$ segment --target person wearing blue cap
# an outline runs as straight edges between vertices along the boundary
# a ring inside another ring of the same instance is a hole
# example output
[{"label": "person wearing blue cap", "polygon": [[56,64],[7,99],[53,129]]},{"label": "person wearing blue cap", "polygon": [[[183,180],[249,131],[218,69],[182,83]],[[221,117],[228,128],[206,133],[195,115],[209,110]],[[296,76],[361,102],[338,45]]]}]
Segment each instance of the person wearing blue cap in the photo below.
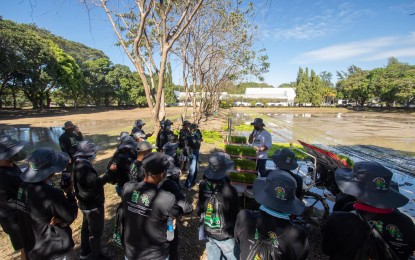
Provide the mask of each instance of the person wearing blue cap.
[{"label": "person wearing blue cap", "polygon": [[26,143],[13,139],[8,135],[4,135],[0,137],[0,225],[5,233],[9,236],[14,250],[21,250],[22,259],[24,259],[23,243],[20,232],[20,228],[18,222],[18,211],[16,207],[16,199],[17,191],[21,183],[20,175],[22,173],[20,169],[15,163],[24,159],[26,155],[23,148]]},{"label": "person wearing blue cap", "polygon": [[62,190],[54,187],[52,180],[55,173],[62,172],[69,162],[69,157],[66,153],[60,152],[56,152],[52,149],[48,148],[37,148],[28,159],[29,167],[21,174],[22,183],[19,188],[17,194],[17,207],[19,210],[19,221],[26,259],[74,259],[72,231],[70,226],[77,217],[78,209],[76,200],[73,194],[73,187],[71,184]]}]

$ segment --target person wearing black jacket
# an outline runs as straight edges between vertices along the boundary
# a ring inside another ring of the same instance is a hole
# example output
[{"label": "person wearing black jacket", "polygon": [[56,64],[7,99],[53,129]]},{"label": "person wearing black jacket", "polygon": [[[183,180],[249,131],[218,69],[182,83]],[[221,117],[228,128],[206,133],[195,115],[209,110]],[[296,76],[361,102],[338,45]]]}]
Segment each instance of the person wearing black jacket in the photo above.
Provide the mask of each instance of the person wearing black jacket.
[{"label": "person wearing black jacket", "polygon": [[132,181],[140,182],[144,180],[145,174],[144,176],[144,171],[142,167],[142,162],[146,155],[147,155],[151,153],[153,149],[156,149],[156,147],[151,145],[148,141],[143,141],[137,145],[137,157],[135,161],[131,164],[130,169],[129,176],[129,180]]},{"label": "person wearing black jacket", "polygon": [[133,136],[134,134],[138,132],[142,133],[146,135],[146,138],[150,137],[154,134],[152,133],[145,134],[144,130],[141,128],[147,123],[145,123],[140,119],[139,119],[135,121],[133,127],[131,131],[131,135]]},{"label": "person wearing black jacket", "polygon": [[138,259],[143,260],[164,260],[168,258],[169,254],[169,242],[167,239],[167,230],[168,218],[177,219],[183,212],[183,208],[176,201],[175,196],[171,193],[160,189],[158,185],[163,181],[166,176],[166,172],[170,165],[167,155],[155,152],[146,156],[143,161],[143,167],[145,171],[145,180],[139,183],[133,181],[125,183],[123,194],[123,205],[125,216],[124,250],[126,259],[134,260]]},{"label": "person wearing black jacket", "polygon": [[[161,183],[160,188],[171,193],[175,196],[177,204],[181,206],[183,213],[183,215],[187,215],[193,213],[193,208],[191,204],[187,203],[184,195],[180,192],[181,188],[179,183],[180,169],[174,165],[174,159],[170,156],[169,160],[171,164],[170,165],[166,172],[167,174],[165,180]],[[178,260],[179,258],[178,250],[179,238],[179,229],[177,223],[174,232],[174,240],[170,241],[169,248],[169,260]]]},{"label": "person wearing black jacket", "polygon": [[179,134],[179,142],[178,146],[180,150],[180,155],[179,159],[180,163],[180,168],[182,172],[186,172],[188,171],[187,169],[188,155],[185,148],[186,148],[186,141],[190,133],[189,129],[190,123],[188,120],[184,120],[182,125],[182,129],[180,129]]},{"label": "person wearing black jacket", "polygon": [[24,143],[13,139],[8,135],[5,135],[0,137],[0,225],[5,233],[9,235],[14,250],[20,250],[22,259],[24,259],[24,255],[23,244],[20,232],[20,229],[18,221],[18,211],[16,207],[16,199],[17,191],[21,183],[20,176],[22,172],[15,162],[23,160],[27,154],[23,151]]},{"label": "person wearing black jacket", "polygon": [[[353,204],[354,212],[348,212],[337,211],[332,213],[323,228],[322,247],[323,253],[330,256],[330,259],[353,259],[361,253],[361,250],[368,246],[367,239],[372,231],[368,226],[371,225],[387,244],[381,248],[385,249],[389,246],[391,252],[395,254],[397,259],[407,259],[412,255],[415,248],[415,226],[410,217],[395,209],[401,207],[408,203],[409,199],[404,196],[391,186],[392,172],[376,162],[363,161],[355,163],[353,169],[343,168],[337,169],[335,173],[335,180],[341,191],[356,198],[356,203]],[[392,259],[391,256],[385,256],[387,251],[382,250],[376,254],[386,257],[383,259]],[[366,259],[375,257],[368,255],[359,255]]]},{"label": "person wearing black jacket", "polygon": [[74,165],[74,183],[75,193],[78,200],[80,210],[83,214],[83,219],[81,233],[81,259],[103,259],[107,258],[101,253],[101,237],[103,233],[104,223],[104,203],[105,199],[103,186],[113,178],[110,171],[102,175],[99,175],[93,166],[91,161],[95,158],[96,152],[100,150],[100,147],[96,145],[91,141],[82,141],[78,143],[77,151],[74,156],[76,159]]},{"label": "person wearing black jacket", "polygon": [[17,207],[19,210],[19,220],[21,232],[26,258],[30,260],[47,259],[74,259],[73,249],[74,243],[70,226],[76,218],[78,210],[75,198],[73,194],[73,186],[71,185],[64,189],[66,195],[60,190],[54,187],[51,178],[57,172],[62,172],[69,162],[69,156],[64,153],[60,153],[48,148],[39,148],[32,153],[28,160],[30,166],[21,174],[22,183],[19,188],[17,194]]},{"label": "person wearing black jacket", "polygon": [[75,154],[77,150],[77,143],[83,140],[83,136],[81,132],[77,126],[72,123],[72,121],[66,121],[63,128],[64,132],[59,138],[59,144],[62,152],[64,152],[68,154],[71,160],[69,164],[68,165],[66,170],[71,171],[74,161],[74,154]]},{"label": "person wearing black jacket", "polygon": [[171,130],[172,122],[168,119],[166,120],[161,122],[160,125],[160,129],[157,135],[156,140],[157,151],[160,152],[162,151],[163,147],[169,140],[169,136],[174,133]]},{"label": "person wearing black jacket", "polygon": [[186,150],[188,155],[189,163],[189,173],[186,180],[184,184],[184,188],[189,191],[191,187],[195,185],[197,177],[198,171],[199,151],[201,146],[202,138],[200,131],[198,131],[197,126],[198,128],[197,124],[191,124],[190,127],[190,135],[187,137],[186,142]]},{"label": "person wearing black jacket", "polygon": [[[239,248],[235,245],[234,232],[234,227],[239,208],[239,203],[237,191],[234,187],[225,181],[227,174],[233,170],[234,163],[226,153],[219,152],[212,155],[209,160],[209,165],[204,174],[205,178],[199,185],[199,198],[197,206],[197,213],[201,218],[203,225],[199,228],[204,229],[207,238],[206,247],[208,260],[221,259],[223,255],[227,260],[237,259]],[[217,202],[212,202],[212,196],[217,197]],[[214,204],[218,204],[217,208]]]},{"label": "person wearing black jacket", "polygon": [[265,255],[261,255],[261,252],[257,252],[253,251],[255,243],[261,240],[270,241],[268,251],[279,251],[280,259],[289,260],[306,259],[309,251],[309,242],[305,230],[301,227],[294,224],[290,221],[290,215],[301,215],[305,208],[304,203],[297,198],[295,194],[296,186],[296,181],[288,172],[277,170],[269,173],[267,177],[256,178],[253,187],[253,194],[256,201],[261,205],[259,211],[245,210],[240,211],[237,217],[235,228],[235,238],[241,249],[240,259],[267,259]]},{"label": "person wearing black jacket", "polygon": [[111,159],[112,164],[108,169],[113,172],[110,174],[116,178],[112,181],[116,183],[116,187],[115,188],[117,193],[121,198],[122,194],[122,190],[125,183],[129,181],[130,167],[135,160],[137,156],[137,143],[132,136],[125,136],[120,142],[114,155]]}]

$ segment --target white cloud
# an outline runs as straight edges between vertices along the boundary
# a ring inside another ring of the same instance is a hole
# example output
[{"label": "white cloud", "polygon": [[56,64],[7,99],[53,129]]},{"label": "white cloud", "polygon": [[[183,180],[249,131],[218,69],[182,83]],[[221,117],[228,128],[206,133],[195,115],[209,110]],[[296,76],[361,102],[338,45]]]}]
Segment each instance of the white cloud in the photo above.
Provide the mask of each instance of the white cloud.
[{"label": "white cloud", "polygon": [[[277,40],[288,40],[292,39],[299,40],[309,40],[323,37],[328,34],[345,30],[351,26],[351,24],[355,23],[357,18],[364,16],[372,15],[373,11],[365,9],[363,10],[354,10],[351,4],[346,2],[333,9],[326,9],[321,12],[321,14],[312,16],[299,16],[291,17],[290,20],[286,21],[291,26],[283,27],[279,27],[272,29],[267,29],[263,30],[263,35]],[[318,1],[315,5],[316,8],[319,4],[320,5]]]},{"label": "white cloud", "polygon": [[411,1],[413,2],[400,4],[393,5],[389,7],[389,10],[395,12],[408,15],[409,14],[415,13],[415,1]]},{"label": "white cloud", "polygon": [[319,49],[303,53],[295,57],[291,62],[295,64],[303,64],[327,62],[344,61],[349,59],[353,59],[359,61],[365,61],[382,60],[391,56],[398,57],[413,57],[415,48],[411,47],[407,47],[407,45],[413,46],[415,39],[415,34],[410,32],[410,35],[402,37],[386,37],[378,38],[362,41],[357,41],[329,46],[324,48]]}]

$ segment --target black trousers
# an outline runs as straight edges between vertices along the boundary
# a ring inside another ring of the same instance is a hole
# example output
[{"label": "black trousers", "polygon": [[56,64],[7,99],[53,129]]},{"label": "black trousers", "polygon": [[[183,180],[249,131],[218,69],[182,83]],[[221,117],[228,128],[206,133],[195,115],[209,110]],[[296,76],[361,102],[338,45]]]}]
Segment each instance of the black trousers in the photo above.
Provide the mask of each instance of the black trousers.
[{"label": "black trousers", "polygon": [[97,208],[86,210],[81,210],[83,214],[83,219],[81,233],[81,255],[84,256],[89,255],[88,259],[97,259],[101,253],[102,248],[101,239],[103,233],[104,225],[104,207],[103,205]]},{"label": "black trousers", "polygon": [[266,175],[266,163],[267,159],[257,159],[256,166],[256,170],[260,173],[260,177],[265,177]]},{"label": "black trousers", "polygon": [[176,224],[176,227],[174,231],[174,238],[169,244],[169,260],[179,260],[178,251],[179,238],[178,235],[178,224]]}]

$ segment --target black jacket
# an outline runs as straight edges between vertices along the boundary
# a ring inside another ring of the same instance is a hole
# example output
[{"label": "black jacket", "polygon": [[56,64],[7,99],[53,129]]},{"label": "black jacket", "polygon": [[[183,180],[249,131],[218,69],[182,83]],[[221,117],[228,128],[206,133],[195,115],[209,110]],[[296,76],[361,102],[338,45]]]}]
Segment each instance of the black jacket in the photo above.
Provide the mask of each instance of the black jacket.
[{"label": "black jacket", "polygon": [[168,177],[161,183],[160,188],[163,190],[167,191],[171,193],[175,196],[176,202],[182,209],[184,215],[190,214],[194,211],[192,205],[187,202],[186,201],[185,197],[180,191],[181,189],[179,184],[175,181]]},{"label": "black jacket", "polygon": [[[199,198],[197,206],[197,214],[200,215],[206,211],[207,205],[216,188],[212,188],[212,184],[220,185],[219,193],[223,200],[221,212],[223,213],[223,219],[221,219],[223,228],[223,236],[227,236],[228,238],[232,238],[234,234],[234,228],[236,220],[237,215],[239,210],[239,201],[237,192],[235,188],[224,180],[214,180],[205,179],[200,182],[199,187]],[[213,237],[215,239],[222,240],[225,238]]]},{"label": "black jacket", "polygon": [[[26,258],[35,260],[42,259],[55,259],[68,253],[73,248],[74,244],[72,237],[72,231],[69,225],[76,219],[78,210],[75,198],[73,195],[65,197],[64,192],[45,183],[41,182],[39,183],[22,183],[19,189],[17,197],[18,198],[19,220]],[[53,216],[63,222],[55,225],[49,225]]]},{"label": "black jacket", "polygon": [[246,260],[252,247],[256,241],[256,239],[267,239],[271,240],[276,237],[278,238],[278,245],[282,255],[281,259],[288,260],[306,259],[309,249],[309,245],[308,238],[304,229],[296,225],[294,225],[288,220],[277,218],[270,215],[262,211],[257,211],[243,210],[239,212],[235,226],[235,240],[240,246],[241,252],[240,259]]},{"label": "black jacket", "polygon": [[190,131],[188,129],[182,128],[181,130],[180,128],[179,136],[178,141],[179,139],[179,147],[180,149],[184,149],[186,144],[185,142],[188,136],[190,136]]},{"label": "black jacket", "polygon": [[104,194],[104,190],[103,185],[111,179],[112,177],[109,172],[99,176],[89,160],[80,158],[76,158],[73,170],[74,172],[74,183],[75,193],[78,200],[80,209],[91,209],[99,207],[103,205],[105,200]]},{"label": "black jacket", "polygon": [[77,150],[77,146],[78,142],[83,140],[83,137],[81,133],[77,134],[73,133],[75,132],[65,131],[59,138],[59,144],[62,151],[63,152],[67,153],[72,159]]},{"label": "black jacket", "polygon": [[13,165],[13,167],[9,167],[3,166],[0,167],[0,218],[7,218],[11,214],[16,214],[17,212],[16,205],[16,201],[17,191],[21,183],[21,181],[19,177],[21,173],[20,169],[17,165]]},{"label": "black jacket", "polygon": [[182,214],[182,210],[176,203],[175,197],[172,193],[161,190],[156,185],[144,182],[128,182],[124,185],[123,196],[123,206],[125,214],[125,233],[124,237],[125,251],[127,258],[133,260],[137,259],[144,260],[148,260],[152,259],[159,260],[163,260],[167,258],[169,254],[169,242],[166,238],[167,224],[168,217],[177,218]]},{"label": "black jacket", "polygon": [[174,133],[170,130],[160,129],[157,135],[156,140],[156,146],[157,146],[159,151],[162,150],[163,146],[169,141],[169,136]]},{"label": "black jacket", "polygon": [[112,159],[112,163],[114,163],[117,165],[117,169],[113,175],[118,186],[123,187],[125,183],[129,181],[130,168],[132,163],[136,160],[137,156],[136,154],[131,152],[132,151],[120,151],[116,153]]},{"label": "black jacket", "polygon": [[[370,232],[368,227],[354,212],[333,212],[326,223],[323,230],[322,247],[323,253],[330,256],[330,259],[353,259],[355,254],[360,247],[364,244],[366,237]],[[402,259],[407,259],[415,249],[415,225],[409,217],[397,211],[386,214],[376,214],[363,211],[359,211],[366,219],[374,221],[377,223],[376,227],[384,239],[394,251]],[[392,229],[398,232],[391,235],[390,231]]]}]

